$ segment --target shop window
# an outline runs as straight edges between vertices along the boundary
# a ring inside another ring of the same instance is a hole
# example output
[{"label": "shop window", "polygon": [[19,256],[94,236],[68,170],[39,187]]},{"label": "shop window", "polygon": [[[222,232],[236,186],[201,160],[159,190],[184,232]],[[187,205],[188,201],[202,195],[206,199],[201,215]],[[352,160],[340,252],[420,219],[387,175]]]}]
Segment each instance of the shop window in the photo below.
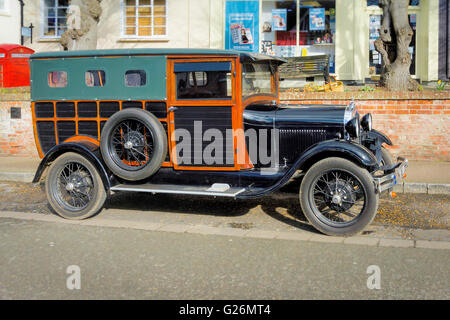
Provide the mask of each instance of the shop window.
[{"label": "shop window", "polygon": [[63,34],[67,28],[66,23],[66,14],[69,4],[69,0],[43,0],[42,15],[42,37],[46,37],[57,38]]},{"label": "shop window", "polygon": [[[379,6],[379,0],[367,0],[367,6]],[[410,0],[409,5],[412,6],[419,6],[420,4],[420,0]]]},{"label": "shop window", "polygon": [[153,38],[163,37],[167,36],[167,5],[166,0],[122,0],[122,36],[134,38],[136,37]]},{"label": "shop window", "polygon": [[62,88],[67,86],[67,72],[65,71],[53,71],[48,73],[48,83],[49,87],[54,88]]},{"label": "shop window", "polygon": [[85,82],[88,87],[102,87],[106,84],[106,80],[105,73],[103,70],[89,70],[85,72]]},{"label": "shop window", "polygon": [[146,72],[143,70],[130,70],[125,72],[125,83],[127,87],[136,87],[145,86],[146,84]]},{"label": "shop window", "polygon": [[262,26],[261,53],[283,57],[289,57],[319,55],[329,55],[330,73],[334,73],[334,61],[335,51],[334,44],[336,28],[336,0],[328,0],[300,1],[300,7],[297,1],[286,1],[262,0]]},{"label": "shop window", "polygon": [[231,99],[232,95],[231,76],[231,62],[212,62],[208,63],[177,63],[174,67],[174,71],[176,75],[177,99]]}]

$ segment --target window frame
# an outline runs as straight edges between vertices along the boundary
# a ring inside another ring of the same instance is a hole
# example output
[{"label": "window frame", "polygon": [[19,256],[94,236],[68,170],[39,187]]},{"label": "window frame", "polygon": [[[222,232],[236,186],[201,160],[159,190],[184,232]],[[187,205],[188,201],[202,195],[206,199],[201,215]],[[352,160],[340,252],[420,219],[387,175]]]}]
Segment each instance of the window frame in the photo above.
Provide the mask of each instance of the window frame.
[{"label": "window frame", "polygon": [[11,15],[10,10],[9,2],[8,0],[4,0],[4,6],[3,10],[0,6],[0,15],[10,16]]},{"label": "window frame", "polygon": [[164,17],[165,19],[165,24],[164,26],[166,31],[164,35],[153,35],[154,29],[154,20],[155,16],[154,13],[154,0],[150,0],[152,5],[146,6],[141,7],[151,7],[151,15],[150,15],[152,23],[151,28],[152,36],[142,36],[138,35],[138,9],[142,5],[136,5],[135,12],[136,21],[134,25],[136,29],[136,33],[133,35],[127,35],[126,30],[127,26],[132,26],[126,24],[126,0],[120,0],[120,20],[121,36],[120,34],[121,39],[130,40],[136,39],[141,40],[168,40],[168,36],[169,32],[168,27],[168,17],[169,15],[168,0],[164,0],[165,2],[165,15],[159,15],[155,17]]},{"label": "window frame", "polygon": [[[53,7],[47,7],[45,3],[45,0],[41,0],[41,4],[40,8],[41,8],[40,12],[41,10],[40,18],[41,16],[40,25],[40,38],[43,39],[58,39],[62,36],[58,34],[58,19],[61,18],[58,14],[58,10],[62,9],[66,9],[66,12],[69,8],[69,4],[67,7],[61,6],[58,5],[58,0],[54,0],[55,2],[55,6]],[[49,8],[54,9],[55,11],[55,35],[45,35],[44,31],[47,24],[48,27],[48,16],[46,19],[46,9],[48,9]],[[67,19],[66,22],[64,31],[67,30]],[[66,19],[66,16],[63,18]]]}]

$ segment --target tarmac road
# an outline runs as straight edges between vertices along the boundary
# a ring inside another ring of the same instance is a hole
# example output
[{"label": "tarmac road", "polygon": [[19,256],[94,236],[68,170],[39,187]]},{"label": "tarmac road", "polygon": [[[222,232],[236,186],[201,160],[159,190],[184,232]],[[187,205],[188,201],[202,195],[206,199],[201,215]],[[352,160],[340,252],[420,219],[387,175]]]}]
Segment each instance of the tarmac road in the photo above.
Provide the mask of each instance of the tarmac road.
[{"label": "tarmac road", "polygon": [[[192,299],[450,299],[450,282],[449,275],[450,255],[448,250],[438,250],[411,248],[388,248],[283,240],[253,239],[213,235],[202,235],[86,226],[57,223],[0,218],[0,299]],[[75,265],[80,269],[80,289],[68,290],[66,268]],[[372,265],[378,266],[380,271],[380,289],[368,289],[367,284],[368,277],[367,268]]]},{"label": "tarmac road", "polygon": [[[251,200],[234,200],[219,198],[166,195],[162,194],[154,195],[143,193],[118,193],[113,195],[105,205],[105,209],[99,214],[101,218],[105,217],[162,223],[188,224],[192,225],[223,226],[246,229],[258,229],[284,231],[296,231],[301,230],[309,232],[315,231],[307,222],[299,206],[298,193],[298,185],[292,184],[272,196]],[[366,231],[367,236],[387,236],[391,238],[416,239],[450,241],[450,195],[404,194],[400,194],[396,199],[385,197],[381,199],[379,209],[374,222]],[[0,211],[11,211],[50,214],[43,186],[17,182],[0,182]]]}]

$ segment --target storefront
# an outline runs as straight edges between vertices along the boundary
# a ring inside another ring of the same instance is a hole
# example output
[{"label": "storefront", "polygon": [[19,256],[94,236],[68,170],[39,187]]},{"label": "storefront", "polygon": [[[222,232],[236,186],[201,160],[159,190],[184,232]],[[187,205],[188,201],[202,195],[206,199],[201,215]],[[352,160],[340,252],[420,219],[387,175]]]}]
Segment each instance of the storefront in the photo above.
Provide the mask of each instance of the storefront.
[{"label": "storefront", "polygon": [[[288,1],[274,0],[225,0],[225,48],[256,52],[284,57],[320,55],[325,54],[329,56],[330,73],[334,74],[341,80],[355,81],[361,83],[370,79],[376,79],[381,71],[382,59],[374,47],[374,41],[379,35],[378,30],[381,24],[382,10],[378,6],[379,0],[292,0]],[[438,1],[410,0],[408,11],[409,20],[414,33],[410,48],[412,60],[411,73],[415,78],[425,81],[434,81],[437,75],[437,61],[429,58],[438,54],[438,33],[434,23],[439,17]]]}]

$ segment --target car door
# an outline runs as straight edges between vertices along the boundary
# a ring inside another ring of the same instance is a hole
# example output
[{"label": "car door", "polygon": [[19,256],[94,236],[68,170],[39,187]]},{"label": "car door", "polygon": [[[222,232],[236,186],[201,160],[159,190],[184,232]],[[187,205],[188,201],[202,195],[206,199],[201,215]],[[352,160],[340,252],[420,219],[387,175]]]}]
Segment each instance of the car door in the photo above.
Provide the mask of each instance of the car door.
[{"label": "car door", "polygon": [[169,59],[168,63],[169,80],[168,101],[170,142],[172,154],[171,158],[175,169],[192,170],[236,170],[235,142],[233,136],[233,129],[237,124],[235,120],[237,116],[236,99],[235,58],[193,58],[191,59]]}]

